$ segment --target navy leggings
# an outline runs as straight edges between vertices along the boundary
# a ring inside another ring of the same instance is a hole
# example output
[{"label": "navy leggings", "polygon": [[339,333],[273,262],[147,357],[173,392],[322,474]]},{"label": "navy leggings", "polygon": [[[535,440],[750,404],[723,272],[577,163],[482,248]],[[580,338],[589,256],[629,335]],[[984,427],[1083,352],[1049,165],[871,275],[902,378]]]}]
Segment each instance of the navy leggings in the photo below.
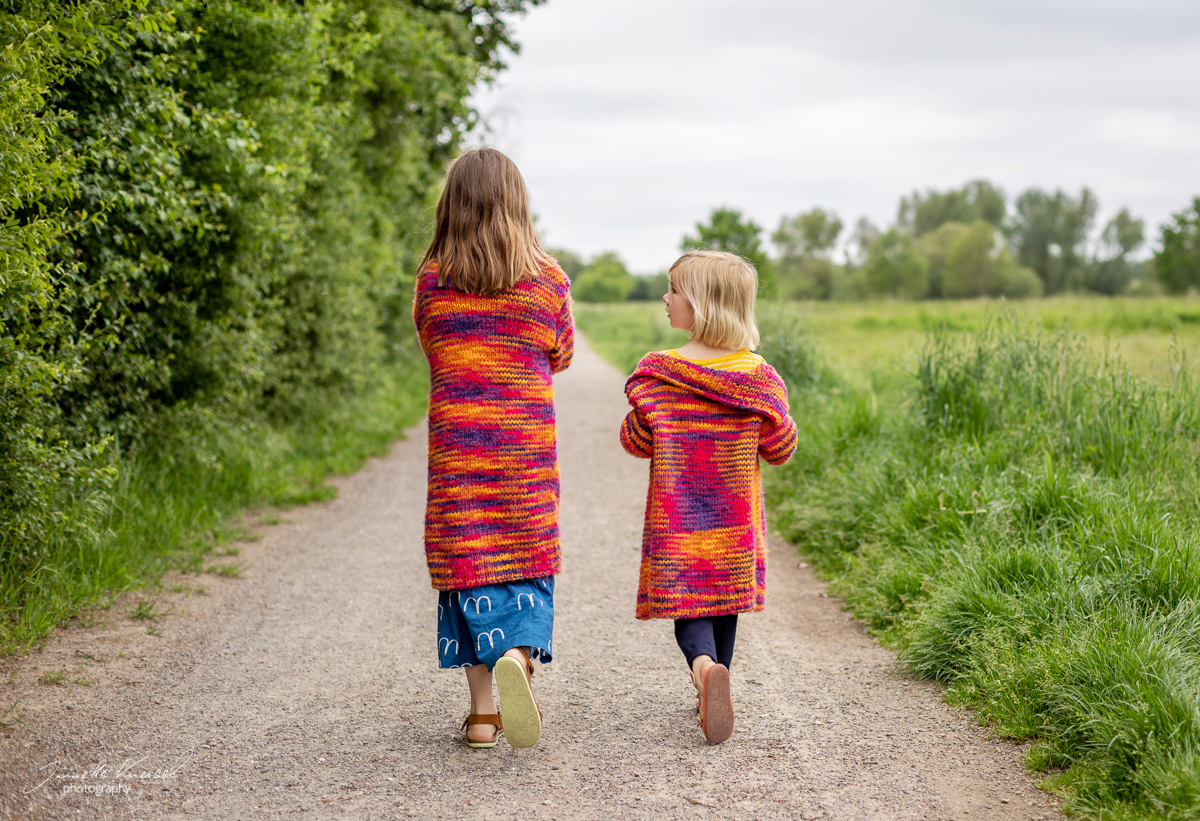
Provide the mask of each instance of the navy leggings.
[{"label": "navy leggings", "polygon": [[729,668],[732,663],[732,658],[736,636],[737,614],[721,616],[674,620],[674,630],[676,639],[687,660],[690,669],[697,656],[706,655]]}]

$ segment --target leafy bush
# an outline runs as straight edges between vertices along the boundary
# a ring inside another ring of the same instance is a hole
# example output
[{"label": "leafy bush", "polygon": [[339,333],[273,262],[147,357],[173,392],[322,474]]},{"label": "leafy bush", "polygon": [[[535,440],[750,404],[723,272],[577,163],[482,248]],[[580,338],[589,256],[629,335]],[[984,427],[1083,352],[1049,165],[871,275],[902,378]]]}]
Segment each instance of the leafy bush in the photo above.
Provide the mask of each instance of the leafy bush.
[{"label": "leafy bush", "polygon": [[100,459],[106,443],[102,436],[81,442],[70,439],[58,398],[82,377],[82,344],[64,307],[66,286],[77,266],[56,256],[53,249],[76,228],[94,223],[95,214],[69,215],[60,204],[80,189],[77,177],[84,160],[63,147],[63,128],[71,123],[68,114],[46,106],[53,89],[80,64],[96,64],[104,55],[87,33],[116,31],[115,10],[93,2],[68,8],[51,3],[31,3],[25,14],[0,11],[0,34],[6,47],[0,53],[0,132],[3,136],[4,163],[0,163],[0,314],[3,318],[0,355],[0,566],[27,567],[54,544],[87,538],[96,516],[90,501],[107,486],[112,476]]},{"label": "leafy bush", "polygon": [[829,259],[818,257],[809,257],[794,259],[783,258],[777,265],[780,296],[785,299],[806,300],[826,300],[833,297],[836,280],[841,272]]},{"label": "leafy bush", "polygon": [[635,284],[634,279],[616,254],[612,252],[606,252],[598,255],[589,262],[572,281],[571,291],[575,299],[585,302],[604,303],[615,303],[627,301]]},{"label": "leafy bush", "polygon": [[1183,293],[1200,287],[1200,196],[1193,200],[1191,207],[1173,215],[1174,222],[1166,224],[1161,229],[1161,248],[1154,258],[1154,265],[1159,280],[1170,293]]},{"label": "leafy bush", "polygon": [[928,287],[928,262],[921,254],[911,236],[894,229],[883,233],[871,244],[868,257],[863,267],[863,277],[868,290],[872,295],[905,299],[915,299],[926,295]]}]

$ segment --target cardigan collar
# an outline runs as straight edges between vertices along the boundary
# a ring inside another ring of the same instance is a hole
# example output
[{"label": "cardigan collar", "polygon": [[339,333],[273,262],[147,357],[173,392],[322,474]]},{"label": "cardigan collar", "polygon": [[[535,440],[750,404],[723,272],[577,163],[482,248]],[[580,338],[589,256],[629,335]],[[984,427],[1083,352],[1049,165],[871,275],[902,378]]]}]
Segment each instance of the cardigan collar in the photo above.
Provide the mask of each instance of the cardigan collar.
[{"label": "cardigan collar", "polygon": [[643,357],[637,368],[627,381],[625,391],[631,401],[636,401],[652,389],[655,382],[665,383],[739,410],[758,414],[778,423],[788,417],[788,401],[786,387],[774,369],[769,364],[761,364],[749,372],[723,371],[712,369],[666,353],[652,352]]}]

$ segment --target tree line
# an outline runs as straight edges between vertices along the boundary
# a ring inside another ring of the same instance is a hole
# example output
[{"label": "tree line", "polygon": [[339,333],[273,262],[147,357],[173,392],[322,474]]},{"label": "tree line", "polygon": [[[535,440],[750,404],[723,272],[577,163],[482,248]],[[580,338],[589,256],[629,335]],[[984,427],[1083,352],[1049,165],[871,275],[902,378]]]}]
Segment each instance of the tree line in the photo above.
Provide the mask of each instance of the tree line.
[{"label": "tree line", "polygon": [[[75,0],[12,0],[0,10],[0,491],[0,572],[7,578],[35,565],[47,543],[94,538],[124,454],[159,447],[175,436],[224,424],[270,427],[304,423],[376,385],[396,368],[416,368],[409,315],[413,272],[441,172],[477,119],[466,101],[473,88],[502,70],[501,48],[515,49],[506,20],[537,0]],[[180,464],[205,464],[205,455],[184,449]]]},{"label": "tree line", "polygon": [[[763,229],[736,209],[718,208],[681,241],[681,250],[702,247],[736,252],[757,264],[764,296],[788,299],[849,300],[874,298],[921,299],[988,297],[1020,298],[1088,291],[1104,295],[1181,293],[1200,288],[1200,196],[1160,228],[1159,247],[1149,260],[1135,259],[1145,243],[1145,222],[1123,208],[1107,222],[1093,242],[1099,201],[1088,187],[1075,196],[1062,191],[1025,190],[1011,205],[1001,189],[987,180],[974,180],[952,190],[915,192],[900,199],[895,223],[884,231],[862,217],[843,243],[846,226],[834,212],[819,208],[783,218],[769,239],[775,253],[764,248]],[[665,290],[665,273],[642,278],[631,275],[614,252],[605,252],[586,262],[567,250],[556,251],[572,279],[575,296],[583,301],[608,302],[657,298]]]}]

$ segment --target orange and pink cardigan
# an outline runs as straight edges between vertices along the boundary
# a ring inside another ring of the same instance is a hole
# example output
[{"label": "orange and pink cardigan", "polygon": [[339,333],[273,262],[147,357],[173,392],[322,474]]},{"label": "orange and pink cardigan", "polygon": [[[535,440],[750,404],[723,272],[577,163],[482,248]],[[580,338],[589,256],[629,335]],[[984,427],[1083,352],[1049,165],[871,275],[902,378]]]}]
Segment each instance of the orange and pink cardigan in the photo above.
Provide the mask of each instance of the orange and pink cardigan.
[{"label": "orange and pink cardigan", "polygon": [[548,261],[542,271],[493,296],[476,296],[439,283],[436,262],[418,276],[414,301],[414,319],[430,368],[428,431],[428,482],[424,543],[433,588],[440,590],[457,590],[558,574],[561,563],[558,515],[560,494],[552,374],[566,369],[572,359],[574,343],[569,282],[559,266]]},{"label": "orange and pink cardigan", "polygon": [[626,415],[619,438],[628,453],[651,460],[636,614],[638,619],[703,617],[762,610],[766,603],[766,525],[759,456],[774,464],[786,463],[797,446],[797,429],[789,413],[786,387],[770,365],[762,364],[748,372],[718,371],[663,353],[647,354],[626,383],[626,394],[633,409]]}]

